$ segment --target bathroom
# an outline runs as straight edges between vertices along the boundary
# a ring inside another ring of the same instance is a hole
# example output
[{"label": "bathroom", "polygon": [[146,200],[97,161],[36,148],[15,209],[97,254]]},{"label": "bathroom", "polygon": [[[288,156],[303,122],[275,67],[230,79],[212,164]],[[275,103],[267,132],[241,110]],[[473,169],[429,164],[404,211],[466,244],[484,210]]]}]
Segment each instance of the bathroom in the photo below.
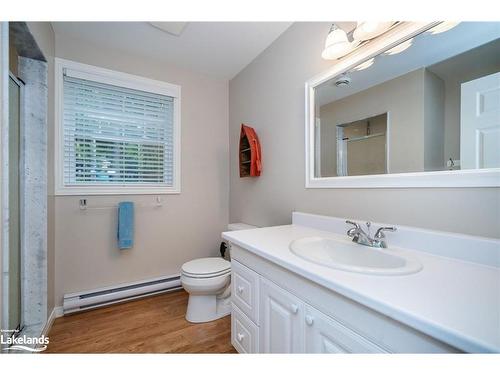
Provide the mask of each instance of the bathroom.
[{"label": "bathroom", "polygon": [[[57,354],[165,354],[158,361],[169,361],[177,354],[209,353],[226,362],[231,354],[279,353],[295,362],[293,353],[354,353],[347,358],[367,358],[356,354],[375,353],[388,364],[402,354],[442,353],[452,366],[457,353],[491,353],[498,366],[500,333],[500,20],[440,15],[422,22],[417,15],[376,15],[380,20],[391,18],[411,21],[354,21],[370,18],[370,14],[314,17],[266,20],[241,18],[199,20],[194,14],[156,23],[151,12],[138,18],[46,17],[11,17],[1,23],[1,213],[1,306],[2,352],[0,362],[57,360]],[[319,360],[334,364],[345,356],[328,355]],[[269,356],[237,356],[242,362]]]}]

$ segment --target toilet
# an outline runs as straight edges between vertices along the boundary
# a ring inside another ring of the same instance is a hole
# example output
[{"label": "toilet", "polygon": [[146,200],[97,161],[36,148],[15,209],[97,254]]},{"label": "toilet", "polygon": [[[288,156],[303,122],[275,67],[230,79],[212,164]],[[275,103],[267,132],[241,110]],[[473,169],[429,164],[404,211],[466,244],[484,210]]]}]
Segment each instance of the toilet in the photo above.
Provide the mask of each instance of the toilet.
[{"label": "toilet", "polygon": [[[186,315],[186,320],[195,323],[201,323],[219,319],[231,313],[231,263],[221,257],[209,257],[191,260],[183,264],[181,268],[181,283],[183,287],[189,294],[188,305]],[[257,227],[243,223],[233,223],[228,225],[229,231],[252,229]]]}]

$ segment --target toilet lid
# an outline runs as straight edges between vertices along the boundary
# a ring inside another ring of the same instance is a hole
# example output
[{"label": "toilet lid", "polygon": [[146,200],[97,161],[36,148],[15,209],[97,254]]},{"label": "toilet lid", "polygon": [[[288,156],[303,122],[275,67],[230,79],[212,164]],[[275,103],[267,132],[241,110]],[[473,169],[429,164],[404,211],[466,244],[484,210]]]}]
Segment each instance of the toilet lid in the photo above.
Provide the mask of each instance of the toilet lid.
[{"label": "toilet lid", "polygon": [[207,258],[201,258],[190,261],[183,264],[181,268],[182,272],[186,274],[195,275],[211,275],[215,276],[222,273],[229,271],[231,267],[231,263],[224,259],[220,257],[211,257]]}]

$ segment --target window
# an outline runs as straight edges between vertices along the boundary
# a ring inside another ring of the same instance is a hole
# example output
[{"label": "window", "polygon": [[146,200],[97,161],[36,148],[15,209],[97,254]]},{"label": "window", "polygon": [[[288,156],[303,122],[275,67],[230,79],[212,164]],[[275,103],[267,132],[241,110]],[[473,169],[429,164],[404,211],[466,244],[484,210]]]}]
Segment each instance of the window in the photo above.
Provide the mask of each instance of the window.
[{"label": "window", "polygon": [[59,59],[56,60],[56,114],[57,118],[56,145],[56,194],[143,194],[180,193],[179,171],[180,165],[180,125],[179,121],[180,101],[180,87],[178,86]]}]

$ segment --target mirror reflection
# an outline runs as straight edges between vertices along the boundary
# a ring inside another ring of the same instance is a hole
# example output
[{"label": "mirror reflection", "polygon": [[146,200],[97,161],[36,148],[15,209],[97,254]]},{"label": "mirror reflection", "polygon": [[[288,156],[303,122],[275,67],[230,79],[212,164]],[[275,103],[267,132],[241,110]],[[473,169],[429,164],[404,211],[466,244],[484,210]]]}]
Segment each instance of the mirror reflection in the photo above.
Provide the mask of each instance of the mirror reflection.
[{"label": "mirror reflection", "polygon": [[466,22],[457,25],[451,29],[437,27],[408,40],[336,77],[315,87],[315,177],[348,176],[500,167],[500,23]]}]

